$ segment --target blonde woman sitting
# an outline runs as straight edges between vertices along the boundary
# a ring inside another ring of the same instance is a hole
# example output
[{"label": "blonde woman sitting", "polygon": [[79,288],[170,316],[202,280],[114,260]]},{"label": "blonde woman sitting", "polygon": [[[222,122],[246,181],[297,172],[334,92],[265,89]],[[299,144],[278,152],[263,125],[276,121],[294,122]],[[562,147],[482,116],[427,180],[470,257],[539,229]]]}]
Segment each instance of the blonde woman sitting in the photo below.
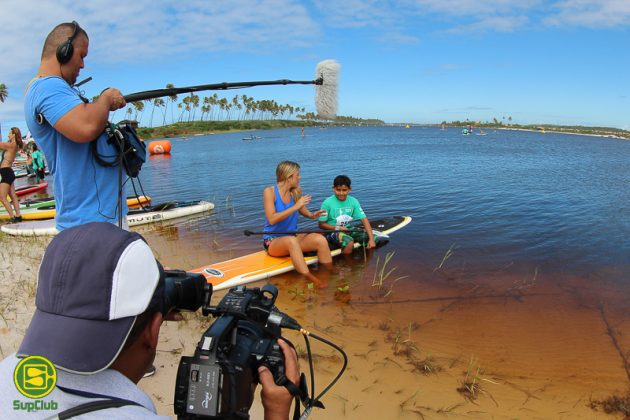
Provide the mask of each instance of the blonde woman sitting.
[{"label": "blonde woman sitting", "polygon": [[276,257],[290,256],[297,272],[306,276],[311,281],[319,283],[318,279],[311,274],[304,259],[304,252],[316,252],[320,264],[330,267],[333,263],[328,243],[324,236],[318,233],[296,233],[298,224],[298,213],[311,219],[316,219],[323,214],[323,210],[312,212],[308,210],[307,206],[311,200],[311,195],[303,195],[300,186],[300,165],[290,161],[283,161],[276,167],[276,174],[277,184],[266,188],[264,192],[264,207],[266,222],[264,227],[263,244],[269,255]]}]

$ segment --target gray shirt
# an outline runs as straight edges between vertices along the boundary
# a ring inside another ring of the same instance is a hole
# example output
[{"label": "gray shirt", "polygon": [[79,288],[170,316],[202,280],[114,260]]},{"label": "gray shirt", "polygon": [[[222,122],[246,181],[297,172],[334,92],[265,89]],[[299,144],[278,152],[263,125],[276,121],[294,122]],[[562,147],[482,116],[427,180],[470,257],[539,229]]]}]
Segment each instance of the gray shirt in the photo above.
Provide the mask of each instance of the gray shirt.
[{"label": "gray shirt", "polygon": [[[83,419],[168,419],[171,417],[158,416],[152,400],[130,380],[118,371],[111,369],[107,369],[96,374],[82,375],[71,373],[57,369],[57,384],[66,388],[134,401],[142,406],[126,406],[96,411],[84,414],[74,418]],[[0,418],[5,419],[29,419],[38,418],[45,419],[63,411],[91,401],[99,400],[99,398],[88,398],[64,392],[56,388],[48,395],[39,400],[48,404],[52,401],[56,402],[57,410],[44,410],[27,412],[26,410],[14,410],[14,401],[25,402],[34,402],[38,400],[28,398],[19,393],[15,386],[13,379],[14,370],[20,360],[13,354],[0,362]]]}]

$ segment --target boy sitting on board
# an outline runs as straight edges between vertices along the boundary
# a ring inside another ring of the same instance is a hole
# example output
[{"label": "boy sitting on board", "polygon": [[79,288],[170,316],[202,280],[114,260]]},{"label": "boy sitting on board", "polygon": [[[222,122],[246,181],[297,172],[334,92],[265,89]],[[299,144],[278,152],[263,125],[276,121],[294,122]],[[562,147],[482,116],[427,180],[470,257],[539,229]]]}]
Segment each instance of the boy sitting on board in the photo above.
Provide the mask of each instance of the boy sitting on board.
[{"label": "boy sitting on board", "polygon": [[333,186],[333,190],[334,194],[323,201],[321,208],[325,213],[319,217],[319,229],[335,231],[326,235],[331,247],[342,248],[342,254],[348,254],[352,253],[354,246],[354,239],[350,234],[345,234],[341,231],[348,230],[347,226],[350,221],[357,220],[361,220],[368,238],[366,248],[373,248],[376,246],[371,226],[357,199],[349,195],[351,188],[351,181],[349,177],[345,175],[339,175],[334,179]]}]

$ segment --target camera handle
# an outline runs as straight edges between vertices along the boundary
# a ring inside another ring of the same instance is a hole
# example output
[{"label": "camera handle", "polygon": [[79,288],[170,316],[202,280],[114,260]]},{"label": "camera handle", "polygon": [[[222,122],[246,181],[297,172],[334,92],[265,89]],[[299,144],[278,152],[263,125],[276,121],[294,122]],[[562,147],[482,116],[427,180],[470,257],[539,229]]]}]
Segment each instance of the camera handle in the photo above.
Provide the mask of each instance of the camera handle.
[{"label": "camera handle", "polygon": [[223,316],[216,319],[213,323],[202,336],[195,351],[195,356],[202,355],[207,356],[213,353],[216,346],[223,341],[225,335],[231,332],[238,319],[233,316]]}]

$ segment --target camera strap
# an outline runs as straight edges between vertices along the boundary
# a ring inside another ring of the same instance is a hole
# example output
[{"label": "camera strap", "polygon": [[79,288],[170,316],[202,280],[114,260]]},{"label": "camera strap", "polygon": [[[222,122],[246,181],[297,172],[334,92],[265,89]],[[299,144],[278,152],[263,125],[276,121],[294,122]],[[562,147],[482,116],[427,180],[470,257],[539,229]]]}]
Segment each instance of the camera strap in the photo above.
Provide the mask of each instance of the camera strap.
[{"label": "camera strap", "polygon": [[289,393],[295,397],[295,406],[293,419],[297,420],[301,418],[300,413],[300,400],[306,409],[305,413],[310,411],[313,407],[317,407],[323,409],[325,408],[321,401],[308,399],[308,389],[306,381],[306,377],[304,373],[301,373],[300,378],[299,387],[295,385],[292,381],[285,377],[283,382],[281,385],[285,387],[289,392]]},{"label": "camera strap", "polygon": [[131,405],[140,406],[142,407],[142,405],[134,401],[119,398],[95,393],[68,388],[57,385],[57,388],[63,392],[87,398],[102,398],[102,400],[92,401],[70,408],[51,417],[48,419],[55,419],[64,420],[90,412]]}]

